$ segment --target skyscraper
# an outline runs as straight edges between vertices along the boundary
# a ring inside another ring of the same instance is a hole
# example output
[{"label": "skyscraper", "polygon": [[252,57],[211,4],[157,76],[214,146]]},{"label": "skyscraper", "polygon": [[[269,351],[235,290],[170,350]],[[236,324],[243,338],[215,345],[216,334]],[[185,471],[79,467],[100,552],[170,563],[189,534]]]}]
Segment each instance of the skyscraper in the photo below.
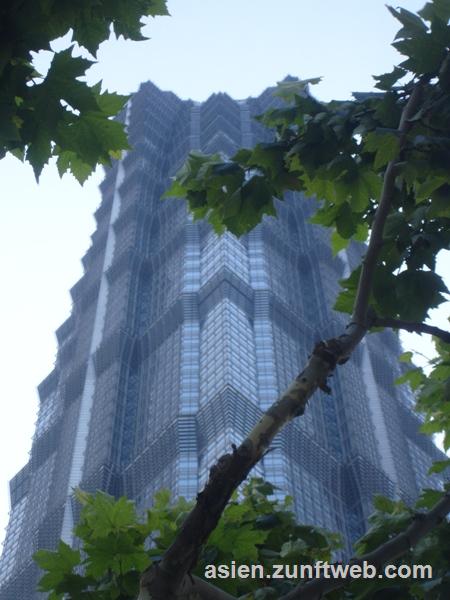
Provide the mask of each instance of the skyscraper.
[{"label": "skyscraper", "polygon": [[[338,290],[337,280],[349,271],[361,254],[357,245],[333,260],[326,231],[306,223],[314,204],[294,193],[277,203],[278,219],[269,218],[240,240],[227,233],[218,238],[204,222],[193,222],[183,201],[159,200],[170,179],[191,149],[232,154],[237,149],[272,137],[252,118],[274,103],[271,90],[244,101],[235,101],[225,94],[212,95],[205,103],[185,101],[146,82],[134,96],[123,116],[127,123],[133,150],[109,170],[101,187],[103,200],[95,215],[98,225],[83,261],[85,273],[72,289],[73,312],[57,331],[58,353],[54,371],[39,385],[40,407],[29,463],[10,482],[11,514],[0,570],[0,600],[34,599],[38,572],[31,559],[34,550],[54,547],[60,537],[69,542],[78,507],[71,494],[74,487],[134,498],[139,508],[150,505],[154,491],[167,486],[177,495],[192,497],[206,480],[212,461],[238,443],[304,364],[315,342],[341,332],[347,319],[330,309]],[[425,481],[427,467],[438,452],[429,439],[417,434],[419,420],[412,411],[412,399],[404,389],[393,387],[399,344],[396,336],[387,332],[366,338],[349,363],[338,370],[332,382],[333,396],[315,396],[304,415],[278,436],[273,450],[254,471],[292,495],[299,519],[342,532],[349,541],[363,533],[374,492],[412,500]]]}]

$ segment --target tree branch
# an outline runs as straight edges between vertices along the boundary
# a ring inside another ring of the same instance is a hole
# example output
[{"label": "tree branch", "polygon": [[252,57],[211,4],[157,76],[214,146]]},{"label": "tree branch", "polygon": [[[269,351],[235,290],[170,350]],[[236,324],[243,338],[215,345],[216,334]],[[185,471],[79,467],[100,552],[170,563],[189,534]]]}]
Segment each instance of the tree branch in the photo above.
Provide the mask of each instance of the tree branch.
[{"label": "tree branch", "polygon": [[413,333],[424,333],[432,335],[439,338],[446,343],[450,343],[450,332],[448,332],[435,326],[428,325],[424,323],[409,322],[392,318],[386,318],[375,316],[370,324],[373,326],[378,326],[404,330]]},{"label": "tree branch", "polygon": [[[384,564],[394,561],[412,548],[435,527],[442,522],[450,511],[450,492],[447,492],[439,502],[427,513],[417,513],[413,521],[405,531],[397,535],[371,552],[359,557],[352,558],[349,562],[356,565],[361,565],[365,562],[375,566],[378,572]],[[281,600],[319,600],[327,593],[345,586],[351,579],[350,577],[333,579],[321,577],[300,585],[290,592],[283,596]]]},{"label": "tree branch", "polygon": [[[202,600],[237,600],[237,598],[204,580],[199,577],[186,575],[181,584],[179,591],[175,597],[188,600],[190,597]],[[152,600],[147,590],[145,585],[141,581],[141,590],[137,600]],[[144,574],[143,580],[145,577],[145,572]]]},{"label": "tree branch", "polygon": [[[337,338],[317,343],[305,368],[286,391],[267,411],[239,447],[233,446],[232,453],[223,455],[211,469],[209,479],[203,491],[197,495],[197,502],[185,521],[175,540],[165,553],[160,563],[154,565],[143,575],[142,584],[153,600],[168,600],[177,597],[177,592],[185,577],[195,566],[202,547],[217,524],[223,511],[235,489],[243,482],[254,465],[258,463],[271,444],[275,436],[288,422],[304,413],[309,398],[319,388],[329,393],[327,380],[337,365],[346,362],[354,349],[367,333],[367,314],[374,273],[382,243],[383,230],[390,207],[395,185],[397,157],[389,163],[385,171],[383,189],[375,216],[367,253],[363,265],[351,322],[344,333]],[[403,111],[398,129],[400,136],[399,157],[408,130],[410,117],[416,113],[421,94],[422,82],[418,82],[415,86]]]},{"label": "tree branch", "polygon": [[[372,284],[378,258],[383,242],[383,229],[390,209],[392,197],[395,187],[395,181],[397,174],[397,168],[398,156],[388,163],[384,176],[382,192],[373,224],[367,251],[362,263],[362,268],[357,291],[352,318],[355,323],[366,326],[367,314]],[[406,136],[411,126],[410,119],[417,111],[421,98],[424,81],[421,80],[416,84],[402,113],[398,129],[399,137],[399,154],[401,154],[406,140]]]}]

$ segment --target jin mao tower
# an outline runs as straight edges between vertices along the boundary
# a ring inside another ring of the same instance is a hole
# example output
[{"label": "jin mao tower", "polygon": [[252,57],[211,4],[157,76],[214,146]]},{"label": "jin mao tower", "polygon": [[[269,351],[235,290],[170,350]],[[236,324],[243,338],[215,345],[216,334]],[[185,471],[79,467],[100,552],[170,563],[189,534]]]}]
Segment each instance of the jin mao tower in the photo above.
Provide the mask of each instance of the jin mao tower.
[{"label": "jin mao tower", "polygon": [[[102,202],[95,214],[97,225],[91,246],[83,258],[85,273],[71,290],[73,305],[71,316],[57,329],[58,351],[54,369],[39,386],[40,406],[29,462],[10,482],[11,514],[0,569],[0,600],[30,600],[43,596],[34,592],[39,575],[31,557],[38,548],[54,548],[61,537],[69,543],[78,508],[71,493],[74,487],[134,498],[139,508],[150,505],[154,492],[164,486],[191,499],[204,483],[213,460],[240,442],[262,413],[297,374],[315,342],[341,332],[347,318],[331,310],[338,290],[338,281],[356,263],[360,250],[355,246],[333,260],[326,231],[307,223],[313,204],[295,193],[276,203],[278,218],[265,218],[262,224],[240,239],[228,233],[218,237],[205,222],[193,222],[183,201],[159,199],[190,149],[232,155],[240,146],[249,147],[272,136],[252,119],[274,103],[271,89],[257,97],[238,102],[225,94],[215,94],[203,103],[185,101],[146,82],[129,102],[125,116],[133,149],[109,170],[101,186]],[[425,482],[427,469],[438,452],[429,439],[417,434],[419,422],[407,391],[393,385],[400,346],[396,335],[387,332],[366,338],[353,357],[333,378],[333,397],[315,396],[304,416],[286,428],[255,472],[293,495],[298,519],[339,531],[350,541],[363,533],[374,492],[412,501]]]}]

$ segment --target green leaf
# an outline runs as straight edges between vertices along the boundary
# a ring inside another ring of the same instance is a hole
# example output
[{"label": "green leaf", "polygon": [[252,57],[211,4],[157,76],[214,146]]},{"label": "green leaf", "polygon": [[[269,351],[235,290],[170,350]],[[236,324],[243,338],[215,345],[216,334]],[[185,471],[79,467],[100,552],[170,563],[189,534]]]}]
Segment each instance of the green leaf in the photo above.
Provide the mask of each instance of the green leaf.
[{"label": "green leaf", "polygon": [[24,151],[20,148],[15,148],[10,150],[11,155],[15,156],[16,158],[22,162],[24,161],[25,157]]},{"label": "green leaf", "polygon": [[60,541],[56,551],[42,550],[37,551],[34,555],[34,559],[42,569],[50,570],[51,569],[60,570],[61,572],[69,570],[76,566],[80,563],[81,557],[79,550],[74,550],[64,542]]},{"label": "green leaf", "polygon": [[72,46],[66,50],[54,54],[48,73],[44,81],[37,89],[50,98],[59,102],[59,99],[63,99],[73,108],[80,111],[88,111],[97,110],[98,107],[93,89],[85,83],[78,80],[93,63],[89,60],[79,57],[72,57]]},{"label": "green leaf", "polygon": [[336,229],[339,235],[345,239],[349,239],[356,233],[357,229],[357,218],[354,214],[350,206],[346,201],[341,206],[339,211],[336,217],[335,222]]},{"label": "green leaf", "polygon": [[393,240],[398,241],[406,236],[409,240],[410,234],[410,230],[407,221],[407,216],[403,213],[397,212],[393,212],[386,217],[386,221],[383,232],[383,238],[385,242],[389,240]]},{"label": "green leaf", "polygon": [[416,35],[411,38],[395,41],[392,45],[402,54],[409,58],[400,64],[402,67],[412,71],[417,74],[433,73],[437,73],[445,56],[445,44],[443,44],[430,33],[426,33],[421,35]]},{"label": "green leaf", "polygon": [[65,580],[70,582],[73,588],[74,577],[76,581],[77,576],[72,572],[74,568],[80,565],[81,559],[81,555],[78,550],[74,550],[64,542],[60,541],[56,551],[43,550],[39,550],[32,556],[40,568],[48,572],[42,578],[39,583],[39,590],[46,591],[57,590]]},{"label": "green leaf", "polygon": [[310,223],[322,225],[327,227],[331,227],[335,223],[336,219],[339,214],[341,209],[341,205],[336,204],[327,202],[322,206],[316,212],[309,220]]},{"label": "green leaf", "polygon": [[160,510],[168,508],[171,498],[171,494],[170,490],[166,489],[161,489],[154,494],[154,498],[153,507],[156,509]]},{"label": "green leaf", "polygon": [[431,2],[427,2],[422,10],[418,11],[418,13],[424,20],[431,21],[436,18],[442,21],[447,25],[450,18],[450,4],[449,0],[434,0]]},{"label": "green leaf", "polygon": [[430,420],[425,423],[421,425],[420,430],[423,433],[430,435],[436,434],[441,432],[443,427],[441,421],[439,420]]},{"label": "green leaf", "polygon": [[399,356],[399,360],[400,362],[410,364],[412,361],[413,353],[410,351],[408,351],[403,353]]},{"label": "green leaf", "polygon": [[282,98],[285,102],[290,102],[294,100],[297,96],[303,96],[307,91],[309,85],[316,85],[321,81],[322,77],[309,78],[311,79],[301,80],[298,79],[282,81],[277,83],[277,88],[274,95]]},{"label": "green leaf", "polygon": [[109,37],[109,27],[112,23],[115,36],[122,36],[126,39],[131,39],[137,41],[146,39],[141,32],[142,24],[140,19],[144,16],[161,16],[169,14],[164,0],[130,0],[126,2],[118,0],[107,3],[103,10],[95,5],[73,24],[74,38],[91,52],[94,56],[100,43]]},{"label": "green leaf", "polygon": [[[423,489],[418,500],[415,505],[416,508],[420,508],[431,509],[435,504],[441,500],[444,493],[439,490],[431,489],[427,489]],[[447,462],[445,461],[439,461],[442,462]]]},{"label": "green leaf", "polygon": [[450,467],[450,459],[445,459],[447,460],[435,461],[433,464],[430,468],[428,472],[430,474],[436,473],[440,473]]},{"label": "green leaf", "polygon": [[438,218],[442,217],[450,219],[450,185],[443,185],[442,187],[435,189],[432,194],[431,203],[428,214],[429,218]]},{"label": "green leaf", "polygon": [[253,151],[246,148],[241,148],[236,154],[235,153],[231,159],[231,160],[242,165],[246,165],[247,166],[250,159],[253,153]]},{"label": "green leaf", "polygon": [[100,113],[87,113],[60,127],[58,133],[58,145],[64,149],[76,153],[84,163],[88,164],[94,167],[97,162],[105,161],[109,163],[109,152],[129,148],[123,125],[117,121],[113,121],[105,117]]},{"label": "green leaf", "polygon": [[364,150],[375,153],[374,168],[377,170],[396,158],[399,151],[399,141],[398,137],[395,133],[385,132],[382,133],[378,132],[372,132],[367,135],[364,146]]},{"label": "green leaf", "polygon": [[371,302],[377,313],[381,315],[396,315],[399,309],[399,301],[395,289],[396,277],[392,274],[390,266],[379,264],[376,269],[373,276],[372,297]]},{"label": "green leaf", "polygon": [[403,8],[397,10],[389,6],[386,6],[391,13],[404,27],[397,33],[396,38],[413,36],[428,31],[427,27],[420,17],[413,13]]},{"label": "green leaf", "polygon": [[84,506],[89,503],[92,499],[93,495],[85,491],[80,488],[75,488],[74,491],[74,496],[78,502]]},{"label": "green leaf", "polygon": [[50,137],[44,128],[40,128],[37,132],[32,143],[29,144],[26,152],[25,157],[32,165],[36,180],[38,181],[43,168],[50,158],[52,150]]},{"label": "green leaf", "polygon": [[358,268],[354,270],[348,278],[340,280],[339,282],[343,290],[338,296],[333,308],[337,311],[351,314],[353,310],[361,269],[360,265]]},{"label": "green leaf", "polygon": [[380,198],[383,182],[382,178],[376,173],[370,169],[366,169],[361,172],[361,177],[370,199],[378,200]]},{"label": "green leaf", "polygon": [[76,153],[71,151],[61,151],[57,160],[57,166],[59,174],[61,177],[65,172],[70,171],[81,185],[85,182],[92,173],[94,169],[93,166],[82,161]]},{"label": "green leaf", "polygon": [[406,320],[422,322],[428,315],[429,310],[436,307],[446,299],[442,294],[448,291],[441,277],[432,271],[414,271],[406,270],[399,274],[396,279],[396,294],[398,299],[401,304],[400,317]]},{"label": "green leaf", "polygon": [[98,106],[102,113],[106,116],[113,116],[117,114],[124,106],[130,97],[131,96],[125,95],[121,95],[114,93],[110,93],[106,91],[102,93],[97,95],[96,99]]},{"label": "green leaf", "polygon": [[391,514],[395,512],[398,508],[398,504],[397,501],[393,500],[381,495],[375,495],[373,498],[373,502],[374,508],[379,511]]},{"label": "green leaf", "polygon": [[295,559],[295,560],[303,558],[308,547],[305,541],[301,539],[297,539],[295,540],[289,541],[283,544],[280,551],[280,557],[286,560]]},{"label": "green leaf", "polygon": [[273,205],[273,200],[272,191],[263,178],[257,177],[253,177],[242,189],[242,197],[243,201],[241,210],[239,214],[239,221],[236,225],[234,231],[232,227],[230,230],[238,235],[248,232],[258,224],[264,214],[274,214]]},{"label": "green leaf", "polygon": [[[309,196],[315,196],[320,199],[328,201],[332,205],[340,204],[344,201],[338,197],[336,188],[332,181],[327,178],[317,177],[310,179],[306,176],[303,177],[306,180],[305,191]],[[346,198],[347,194],[344,194],[344,198]],[[318,212],[323,212],[319,210]]]},{"label": "green leaf", "polygon": [[356,179],[349,184],[349,188],[350,204],[353,212],[359,213],[364,212],[367,208],[371,199],[377,199],[378,195],[373,195],[382,190],[380,185],[381,181],[377,174],[372,171],[366,170],[368,171],[359,171]]},{"label": "green leaf", "polygon": [[78,43],[89,51],[91,55],[96,56],[97,51],[100,44],[109,37],[110,31],[110,27],[106,19],[90,19],[89,21],[85,20],[80,21],[73,27],[74,31],[73,36],[78,42]]},{"label": "green leaf", "polygon": [[242,200],[241,191],[242,190],[238,189],[226,200],[222,211],[224,224],[226,225],[228,221],[238,215],[242,208]]},{"label": "green leaf", "polygon": [[402,501],[394,501],[384,497],[376,496],[374,500],[376,507],[376,511],[369,518],[370,528],[366,533],[354,546],[358,554],[360,555],[375,549],[394,535],[405,529],[410,523],[413,516],[413,511]]},{"label": "green leaf", "polygon": [[160,198],[164,199],[168,199],[174,197],[181,198],[185,198],[187,194],[186,187],[181,184],[177,178],[173,178],[169,187]]},{"label": "green leaf", "polygon": [[416,197],[416,202],[418,203],[429,198],[433,192],[449,181],[450,177],[440,176],[431,176],[424,182],[416,185],[415,195]]},{"label": "green leaf", "polygon": [[396,92],[394,88],[384,94],[382,98],[377,101],[374,117],[380,124],[382,126],[375,130],[381,133],[384,131],[392,133],[396,131],[400,121],[403,104],[401,94]]},{"label": "green leaf", "polygon": [[390,90],[396,82],[407,74],[406,70],[400,67],[395,67],[392,72],[377,76],[374,76],[374,78],[377,82],[375,85],[376,88],[383,90]]},{"label": "green leaf", "polygon": [[167,8],[167,0],[152,0],[150,4],[147,8],[147,15],[154,17],[159,16],[171,16]]},{"label": "green leaf", "polygon": [[80,57],[71,56],[75,45],[73,45],[66,49],[55,53],[52,59],[46,79],[46,83],[61,82],[68,82],[84,75],[86,70],[93,64],[93,61]]},{"label": "green leaf", "polygon": [[368,237],[369,233],[369,228],[367,224],[368,223],[361,223],[357,224],[356,232],[353,237],[354,240],[362,243],[366,241]]},{"label": "green leaf", "polygon": [[341,250],[345,249],[348,245],[350,240],[345,238],[341,237],[337,231],[333,231],[332,235],[331,236],[331,244],[333,256],[336,256]]},{"label": "green leaf", "polygon": [[404,383],[408,383],[413,390],[418,389],[423,382],[424,378],[424,374],[420,368],[416,368],[406,372],[395,380],[395,384],[399,385]]},{"label": "green leaf", "polygon": [[87,525],[90,529],[92,538],[104,538],[115,532],[122,530],[127,531],[129,527],[136,523],[136,516],[134,503],[123,497],[116,500],[107,494],[98,491],[94,496],[89,495],[83,497],[82,501],[86,503],[83,510],[80,525],[75,529],[81,538]]},{"label": "green leaf", "polygon": [[5,107],[0,107],[0,142],[4,143],[15,142],[21,142],[21,132],[12,110]]}]

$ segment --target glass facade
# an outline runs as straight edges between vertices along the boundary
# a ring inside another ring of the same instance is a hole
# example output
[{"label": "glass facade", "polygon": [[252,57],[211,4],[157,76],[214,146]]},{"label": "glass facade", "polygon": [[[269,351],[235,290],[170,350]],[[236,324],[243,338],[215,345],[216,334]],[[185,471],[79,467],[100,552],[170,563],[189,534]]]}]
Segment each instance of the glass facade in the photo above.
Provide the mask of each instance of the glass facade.
[{"label": "glass facade", "polygon": [[[41,404],[29,463],[11,480],[11,513],[0,569],[0,600],[31,600],[42,596],[34,591],[39,574],[30,557],[37,548],[53,548],[60,537],[69,543],[78,508],[72,497],[73,486],[134,498],[140,509],[151,503],[154,492],[163,486],[192,499],[205,482],[213,461],[243,439],[263,412],[298,374],[315,342],[341,332],[346,318],[331,310],[339,281],[359,258],[362,249],[354,245],[340,257],[332,258],[326,231],[308,224],[313,202],[293,193],[277,204],[278,219],[269,218],[241,240],[227,233],[218,238],[204,222],[193,222],[183,201],[159,199],[190,149],[231,154],[237,149],[271,137],[252,117],[275,104],[271,90],[245,101],[235,101],[225,94],[216,94],[202,104],[181,99],[146,82],[132,99],[122,117],[128,125],[133,150],[109,170],[101,187],[103,201],[96,212],[97,228],[83,262],[86,273],[72,289],[73,311],[57,332],[59,347],[55,368],[39,387]],[[274,441],[273,449],[253,471],[280,486],[279,494],[291,493],[299,519],[342,532],[349,543],[363,532],[374,492],[412,501],[425,481],[428,465],[439,453],[430,440],[418,433],[419,419],[411,410],[411,397],[393,385],[400,346],[394,333],[370,336],[332,379],[332,397],[319,394],[312,399],[304,416],[288,426]]]}]

